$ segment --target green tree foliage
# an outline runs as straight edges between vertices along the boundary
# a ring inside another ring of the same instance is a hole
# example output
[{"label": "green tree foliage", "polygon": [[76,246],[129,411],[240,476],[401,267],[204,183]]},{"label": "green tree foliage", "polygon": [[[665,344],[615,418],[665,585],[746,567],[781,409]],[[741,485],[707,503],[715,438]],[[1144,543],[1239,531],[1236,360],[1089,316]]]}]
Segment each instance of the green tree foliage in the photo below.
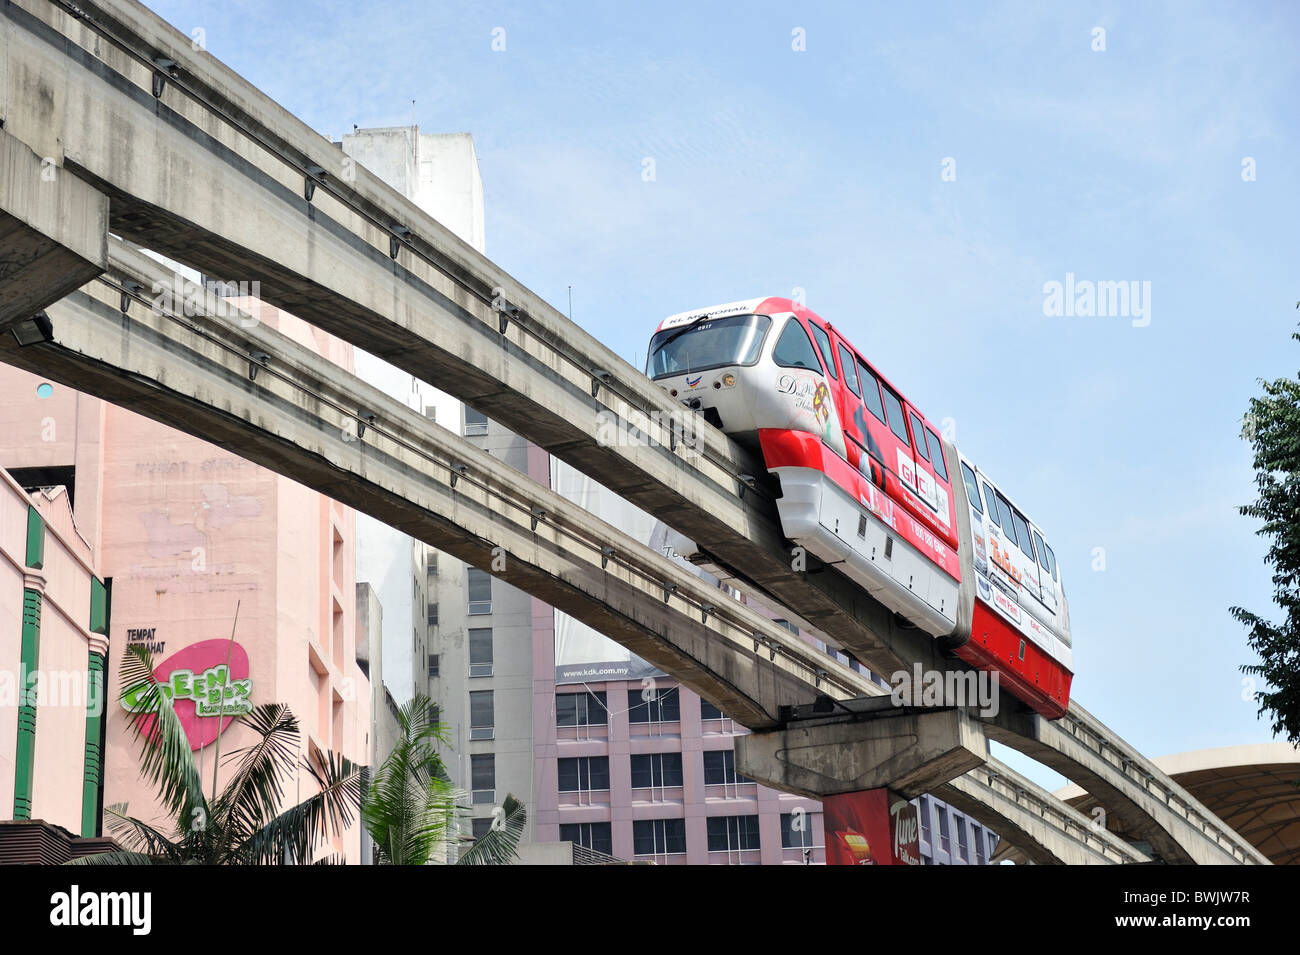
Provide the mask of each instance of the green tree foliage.
[{"label": "green tree foliage", "polygon": [[[466,813],[459,803],[464,793],[453,788],[435,746],[449,742],[437,717],[437,708],[428,697],[419,694],[398,711],[399,737],[392,751],[376,771],[365,798],[362,810],[363,821],[376,844],[380,864],[419,865],[442,861],[453,852],[457,820]],[[527,822],[526,808],[512,795],[508,795],[494,816],[492,829],[459,855],[456,865],[504,865],[513,862]]]},{"label": "green tree foliage", "polygon": [[[1242,433],[1253,449],[1258,500],[1239,509],[1241,514],[1261,522],[1258,533],[1272,542],[1265,561],[1273,568],[1274,600],[1283,616],[1277,624],[1236,605],[1229,610],[1247,628],[1249,645],[1260,655],[1261,663],[1241,666],[1242,672],[1265,681],[1267,688],[1255,692],[1260,715],[1270,714],[1274,734],[1284,734],[1291,743],[1300,744],[1300,379],[1283,378],[1261,383],[1264,394],[1251,400]],[[1292,338],[1300,342],[1300,333],[1293,333]]]},{"label": "green tree foliage", "polygon": [[380,863],[394,865],[425,865],[433,859],[435,852],[447,844],[456,812],[456,795],[435,745],[448,742],[445,733],[436,716],[436,709],[427,697],[417,696],[398,710],[399,737],[393,749],[375,773],[362,806],[362,820],[375,843]]}]

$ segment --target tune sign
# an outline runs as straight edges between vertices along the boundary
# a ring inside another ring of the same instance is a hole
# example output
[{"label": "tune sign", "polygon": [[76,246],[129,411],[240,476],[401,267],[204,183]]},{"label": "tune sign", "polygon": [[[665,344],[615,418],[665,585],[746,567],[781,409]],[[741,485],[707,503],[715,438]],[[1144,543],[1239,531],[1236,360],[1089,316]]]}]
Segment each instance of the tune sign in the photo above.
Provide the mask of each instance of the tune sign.
[{"label": "tune sign", "polygon": [[915,806],[891,790],[880,788],[871,790],[829,796],[822,801],[827,865],[921,865],[919,834],[919,817]]}]

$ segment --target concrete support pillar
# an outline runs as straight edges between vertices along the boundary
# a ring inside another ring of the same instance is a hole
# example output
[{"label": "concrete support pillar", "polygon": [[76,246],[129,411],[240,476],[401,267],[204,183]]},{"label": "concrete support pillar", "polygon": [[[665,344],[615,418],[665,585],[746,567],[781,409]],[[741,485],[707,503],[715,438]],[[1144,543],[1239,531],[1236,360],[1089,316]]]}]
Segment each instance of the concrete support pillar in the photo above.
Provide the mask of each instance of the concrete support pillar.
[{"label": "concrete support pillar", "polygon": [[800,721],[778,730],[755,733],[736,739],[737,771],[774,788],[818,798],[832,794],[889,787],[909,798],[929,791],[985,763],[986,745],[980,725],[961,709],[930,710],[894,707],[890,698],[881,698],[875,706],[858,717]]}]

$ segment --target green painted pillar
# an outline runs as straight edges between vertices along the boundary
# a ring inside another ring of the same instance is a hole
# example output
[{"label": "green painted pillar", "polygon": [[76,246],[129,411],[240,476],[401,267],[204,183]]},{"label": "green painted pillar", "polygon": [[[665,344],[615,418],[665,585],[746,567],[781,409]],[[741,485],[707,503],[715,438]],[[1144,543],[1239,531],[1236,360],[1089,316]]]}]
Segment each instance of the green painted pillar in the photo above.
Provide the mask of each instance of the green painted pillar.
[{"label": "green painted pillar", "polygon": [[29,505],[26,542],[26,565],[33,569],[43,569],[43,563],[45,532],[45,522],[34,506]]},{"label": "green painted pillar", "polygon": [[105,660],[103,655],[92,652],[88,656],[88,702],[85,739],[85,769],[83,787],[82,836],[88,838],[100,835],[100,799],[103,767],[102,760],[103,726],[104,722]]},{"label": "green painted pillar", "polygon": [[35,675],[39,666],[39,644],[42,601],[38,591],[29,588],[24,590],[20,667],[18,719],[14,791],[13,819],[30,819],[33,798],[37,704]]},{"label": "green painted pillar", "polygon": [[[103,764],[106,716],[106,701],[105,656],[92,651],[88,654],[87,707],[83,789],[82,836],[89,838],[101,835]],[[88,629],[94,633],[107,636],[109,627],[109,591],[106,583],[92,576]]]}]

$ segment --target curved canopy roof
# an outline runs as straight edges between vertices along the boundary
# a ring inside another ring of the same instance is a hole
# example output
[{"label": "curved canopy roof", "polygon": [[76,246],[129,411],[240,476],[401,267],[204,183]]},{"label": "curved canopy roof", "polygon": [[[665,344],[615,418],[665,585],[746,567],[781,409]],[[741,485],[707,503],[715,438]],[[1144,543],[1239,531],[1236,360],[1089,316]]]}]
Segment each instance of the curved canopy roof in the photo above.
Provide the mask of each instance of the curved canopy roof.
[{"label": "curved canopy roof", "polygon": [[[1155,764],[1228,825],[1251,842],[1275,864],[1300,864],[1300,749],[1286,743],[1274,742],[1198,750],[1157,758]],[[1074,784],[1055,793],[1087,816],[1098,801]],[[1125,838],[1136,838],[1113,824],[1112,829]]]}]

